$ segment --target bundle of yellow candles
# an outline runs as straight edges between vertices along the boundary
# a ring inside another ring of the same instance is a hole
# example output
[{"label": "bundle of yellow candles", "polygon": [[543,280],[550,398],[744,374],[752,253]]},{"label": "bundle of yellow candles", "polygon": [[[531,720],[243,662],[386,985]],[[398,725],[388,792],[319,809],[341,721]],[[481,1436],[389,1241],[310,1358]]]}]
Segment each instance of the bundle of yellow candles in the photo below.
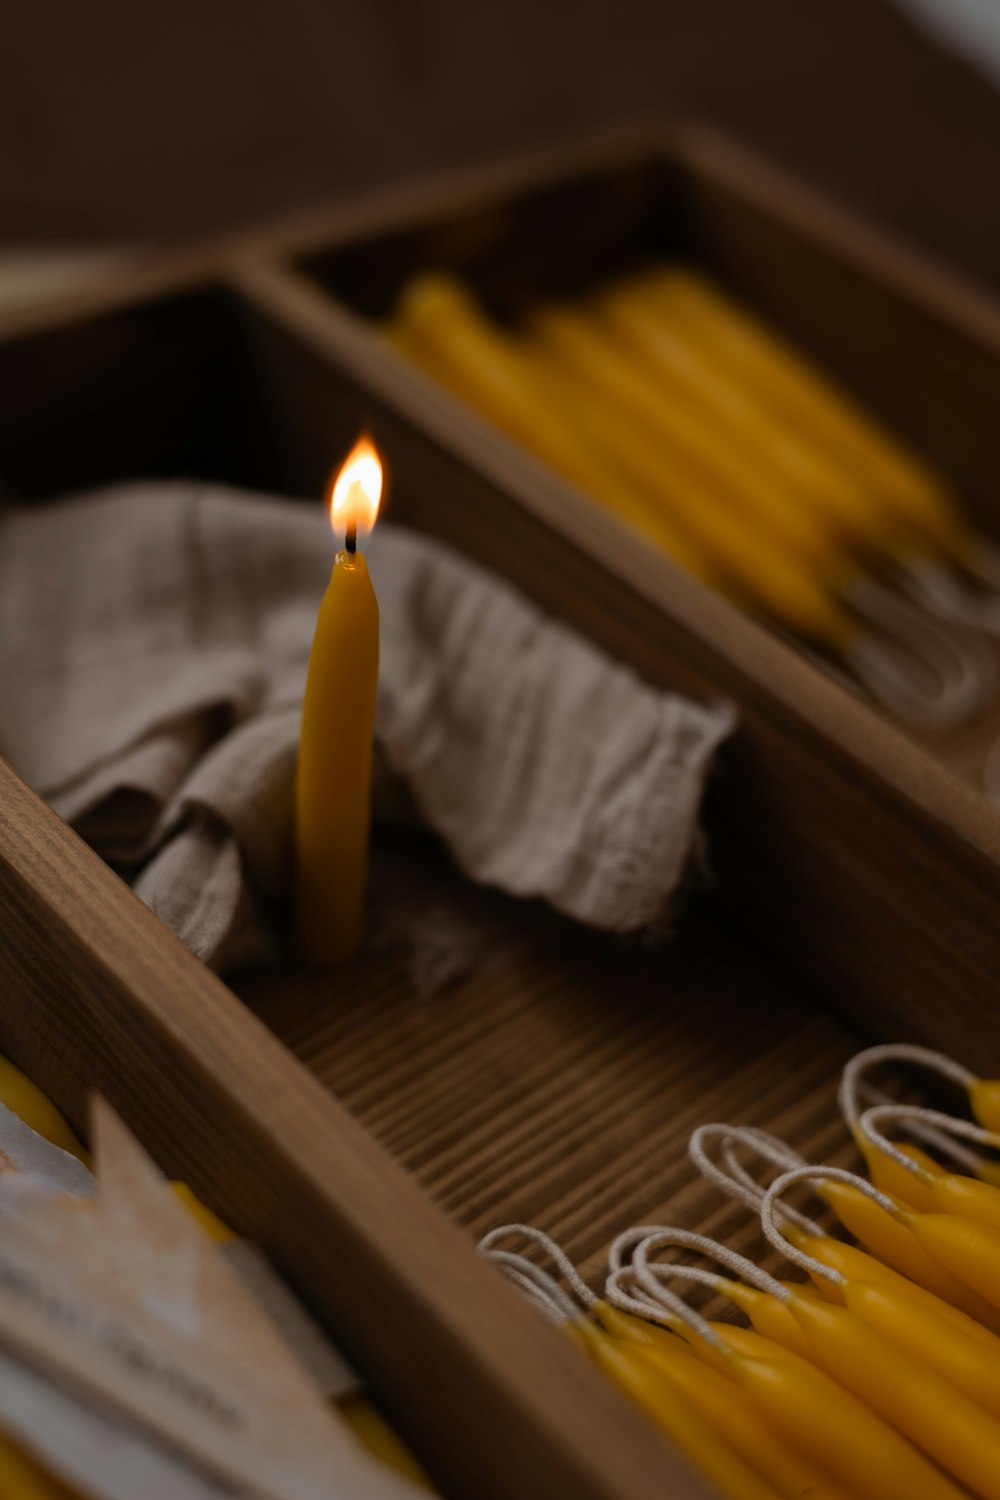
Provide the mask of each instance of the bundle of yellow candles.
[{"label": "bundle of yellow candles", "polygon": [[[593,1291],[550,1237],[526,1225],[506,1225],[486,1235],[480,1247],[667,1435],[716,1492],[730,1500],[916,1500],[1000,1499],[1000,1193],[996,1162],[984,1152],[1000,1148],[1000,1080],[985,1080],[940,1053],[902,1045],[869,1049],[847,1065],[840,1093],[845,1116],[873,1180],[836,1167],[809,1165],[783,1141],[751,1126],[703,1125],[691,1139],[691,1158],[705,1177],[759,1214],[765,1236],[809,1281],[780,1279],[709,1237],[674,1227],[644,1226],[627,1230],[612,1244],[603,1296]],[[965,1090],[973,1120],[881,1099],[860,1109],[869,1071],[890,1062],[929,1069]],[[749,1318],[749,1328],[706,1318],[677,1293],[673,1283],[694,1283],[728,1299]],[[789,1192],[801,1184],[810,1187],[860,1245],[836,1237],[785,1201]],[[766,1188],[745,1164],[747,1153],[779,1174]],[[544,1271],[525,1249],[502,1248],[511,1239],[546,1253],[556,1272]],[[919,1144],[889,1139],[903,1127]]]},{"label": "bundle of yellow candles", "polygon": [[700,272],[665,263],[601,286],[581,301],[530,305],[515,327],[493,320],[468,286],[446,273],[421,273],[403,289],[385,333],[399,351],[689,570],[738,603],[843,664],[898,716],[932,727],[954,723],[980,707],[994,689],[994,657],[971,628],[992,630],[993,562],[987,543],[974,534],[946,482],[822,373]]}]

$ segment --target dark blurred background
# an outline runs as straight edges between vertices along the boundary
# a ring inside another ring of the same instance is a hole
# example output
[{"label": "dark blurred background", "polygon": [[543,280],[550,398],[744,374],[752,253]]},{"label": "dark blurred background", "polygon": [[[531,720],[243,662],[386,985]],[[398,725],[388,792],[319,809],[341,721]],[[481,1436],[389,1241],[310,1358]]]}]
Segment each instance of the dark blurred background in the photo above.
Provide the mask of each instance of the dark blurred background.
[{"label": "dark blurred background", "polygon": [[985,71],[924,27],[919,16],[939,9],[979,26],[987,64],[991,12],[1000,33],[1000,0],[593,0],[354,0],[172,0],[160,6],[121,0],[25,0],[0,14],[0,240],[11,243],[135,241],[213,231],[513,147],[660,111],[714,119],[836,194],[994,284],[1000,283],[1000,97]]}]

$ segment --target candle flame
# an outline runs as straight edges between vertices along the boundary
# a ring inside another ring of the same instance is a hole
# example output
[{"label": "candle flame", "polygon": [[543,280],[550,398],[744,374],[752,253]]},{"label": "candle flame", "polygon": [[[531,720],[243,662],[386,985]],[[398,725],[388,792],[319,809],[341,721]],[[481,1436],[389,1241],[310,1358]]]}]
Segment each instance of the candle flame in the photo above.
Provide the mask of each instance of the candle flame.
[{"label": "candle flame", "polygon": [[370,534],[378,513],[383,481],[383,467],[375,447],[367,437],[362,436],[348,455],[332,484],[329,504],[331,524],[338,539],[344,538],[350,528],[355,527],[358,539],[362,540]]}]

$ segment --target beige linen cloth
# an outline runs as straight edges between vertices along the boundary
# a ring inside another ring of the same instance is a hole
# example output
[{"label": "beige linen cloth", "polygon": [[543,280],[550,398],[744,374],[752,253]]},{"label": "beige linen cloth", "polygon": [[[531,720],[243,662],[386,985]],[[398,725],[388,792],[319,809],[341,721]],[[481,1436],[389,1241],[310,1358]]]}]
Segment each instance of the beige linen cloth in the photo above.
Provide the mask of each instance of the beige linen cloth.
[{"label": "beige linen cloth", "polygon": [[[138,894],[202,959],[218,967],[249,956],[288,892],[295,757],[308,652],[334,551],[322,510],[194,482],[138,483],[0,515],[0,752],[134,887]],[[652,689],[543,614],[503,583],[427,539],[384,523],[371,541],[369,562],[382,616],[382,657],[377,716],[376,818],[392,804],[391,787],[401,779],[420,815],[471,877],[522,897],[540,897],[583,923],[623,933],[662,924],[697,836],[699,799],[714,751],[733,723],[728,707],[705,708]]]}]

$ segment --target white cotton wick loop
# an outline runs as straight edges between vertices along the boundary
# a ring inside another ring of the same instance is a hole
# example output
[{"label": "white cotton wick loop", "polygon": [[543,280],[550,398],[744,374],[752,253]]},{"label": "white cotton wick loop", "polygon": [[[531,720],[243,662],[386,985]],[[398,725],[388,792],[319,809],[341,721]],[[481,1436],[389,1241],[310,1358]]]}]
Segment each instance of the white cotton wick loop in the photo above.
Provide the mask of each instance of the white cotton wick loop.
[{"label": "white cotton wick loop", "polygon": [[729,1354],[728,1347],[717,1332],[705,1318],[688,1305],[684,1299],[664,1285],[651,1267],[646,1263],[643,1252],[644,1242],[637,1247],[635,1262],[629,1270],[636,1283],[653,1302],[662,1306],[679,1321],[685,1324],[701,1339],[722,1352]]},{"label": "white cotton wick loop", "polygon": [[740,1128],[713,1122],[698,1128],[692,1135],[689,1142],[689,1157],[701,1175],[728,1196],[735,1199],[754,1211],[758,1208],[762,1190],[730,1153],[726,1153],[727,1171],[715,1161],[709,1153],[709,1146],[721,1142],[723,1146],[736,1136],[743,1138]]},{"label": "white cotton wick loop", "polygon": [[507,1278],[538,1303],[552,1321],[560,1323],[564,1321],[577,1322],[581,1315],[580,1310],[565,1290],[559,1286],[553,1277],[522,1255],[495,1249],[482,1251],[486,1258],[501,1269]]},{"label": "white cotton wick loop", "polygon": [[[876,1203],[895,1218],[899,1218],[899,1209],[896,1203],[866,1180],[844,1169],[815,1165],[795,1169],[786,1173],[775,1181],[767,1191],[760,1206],[760,1217],[763,1230],[770,1243],[790,1260],[811,1274],[820,1275],[840,1286],[846,1281],[840,1272],[809,1255],[787,1240],[776,1219],[786,1217],[786,1208],[780,1201],[784,1192],[795,1183],[807,1182],[811,1185],[823,1181],[837,1181],[852,1186]],[[782,1287],[782,1293],[787,1301],[788,1292]]]},{"label": "white cotton wick loop", "polygon": [[[754,1179],[738,1160],[737,1147],[742,1146],[751,1150],[761,1159],[776,1167],[788,1170],[809,1165],[806,1159],[780,1138],[756,1127],[742,1127],[739,1131],[731,1132],[722,1144],[721,1156],[729,1172],[753,1190],[754,1197],[753,1208],[757,1213],[765,1191],[764,1185]],[[786,1205],[784,1209],[787,1218],[808,1233],[822,1234],[822,1227],[798,1211]]]},{"label": "white cotton wick loop", "polygon": [[634,1264],[637,1269],[644,1267],[653,1273],[707,1285],[713,1290],[725,1294],[733,1279],[702,1268],[671,1261],[650,1262],[650,1255],[660,1250],[672,1248],[686,1249],[713,1261],[733,1273],[733,1277],[761,1291],[780,1296],[783,1291],[781,1284],[749,1259],[712,1238],[692,1231],[669,1227],[651,1231],[635,1248]]},{"label": "white cotton wick loop", "polygon": [[996,662],[991,646],[973,629],[941,618],[869,580],[851,593],[850,604],[873,629],[859,638],[846,653],[855,675],[886,708],[902,721],[916,727],[936,729],[953,727],[965,721],[992,697],[996,684]]},{"label": "white cotton wick loop", "polygon": [[[562,1325],[568,1319],[565,1310],[548,1296],[525,1274],[511,1267],[501,1266],[505,1278],[513,1284],[548,1322],[556,1326]],[[574,1321],[580,1315],[576,1311]]]},{"label": "white cotton wick loop", "polygon": [[872,1068],[888,1063],[902,1063],[926,1069],[947,1079],[967,1091],[975,1081],[975,1075],[967,1068],[942,1052],[913,1044],[899,1043],[873,1046],[854,1055],[844,1067],[838,1094],[838,1103],[847,1124],[853,1131],[859,1119],[858,1096],[859,1088],[864,1077]]},{"label": "white cotton wick loop", "polygon": [[[889,1063],[901,1063],[922,1068],[948,1080],[967,1092],[975,1080],[975,1074],[943,1052],[911,1044],[899,1043],[871,1047],[857,1054],[845,1065],[838,1093],[839,1107],[852,1133],[858,1133],[861,1112],[859,1101],[863,1094],[879,1102],[892,1103],[883,1094],[868,1083],[867,1075],[871,1069]],[[908,1124],[912,1135],[974,1172],[980,1163],[976,1154],[963,1148],[956,1140],[927,1124],[913,1118]]]},{"label": "white cotton wick loop", "polygon": [[631,1266],[621,1266],[609,1274],[605,1286],[605,1300],[618,1309],[646,1321],[650,1321],[675,1332],[681,1320],[675,1315],[670,1313],[661,1303],[639,1289],[639,1295],[635,1294],[635,1269]]},{"label": "white cotton wick loop", "polygon": [[485,1254],[492,1253],[497,1242],[510,1237],[518,1237],[536,1245],[548,1255],[572,1290],[586,1308],[593,1308],[598,1299],[580,1275],[570,1259],[554,1239],[542,1231],[532,1226],[519,1223],[514,1223],[496,1227],[481,1238],[478,1249]]},{"label": "white cotton wick loop", "polygon": [[651,1236],[664,1232],[664,1225],[651,1225],[649,1226],[632,1226],[620,1233],[611,1244],[608,1257],[610,1273],[614,1275],[625,1267],[631,1259],[633,1251],[638,1244]]},{"label": "white cotton wick loop", "polygon": [[[906,1120],[905,1124],[908,1132],[914,1139],[932,1148],[939,1154],[973,1174],[977,1172],[982,1163],[982,1157],[942,1131],[916,1120]],[[865,1110],[878,1106],[900,1103],[881,1090],[864,1081],[858,1085],[857,1094],[865,1099]],[[856,1124],[856,1132],[860,1136],[860,1124]]]},{"label": "white cotton wick loop", "polygon": [[[805,1159],[779,1138],[756,1127],[713,1123],[701,1127],[694,1132],[689,1143],[689,1156],[700,1173],[728,1196],[740,1201],[756,1215],[759,1211],[765,1192],[763,1185],[754,1179],[738,1160],[736,1150],[740,1145],[771,1165],[787,1170],[808,1165]],[[807,1233],[820,1235],[824,1232],[820,1226],[793,1208],[782,1205],[782,1212]],[[724,1167],[714,1160],[708,1148],[719,1144]]]},{"label": "white cotton wick loop", "polygon": [[898,569],[897,580],[908,595],[946,619],[965,625],[983,627],[980,600],[974,588],[953,571],[936,564],[925,563],[918,566],[909,566]]},{"label": "white cotton wick loop", "polygon": [[975,548],[964,560],[965,571],[979,585],[978,589],[952,570],[928,563],[906,569],[899,575],[908,592],[946,618],[992,634],[1000,633],[1000,550],[980,537]]},{"label": "white cotton wick loop", "polygon": [[918,1106],[892,1103],[869,1108],[860,1118],[857,1127],[861,1135],[882,1153],[923,1181],[931,1181],[931,1174],[886,1137],[880,1127],[894,1123],[925,1126],[949,1136],[953,1135],[989,1148],[1000,1149],[1000,1134],[986,1130],[970,1121],[965,1121],[942,1112]]}]

